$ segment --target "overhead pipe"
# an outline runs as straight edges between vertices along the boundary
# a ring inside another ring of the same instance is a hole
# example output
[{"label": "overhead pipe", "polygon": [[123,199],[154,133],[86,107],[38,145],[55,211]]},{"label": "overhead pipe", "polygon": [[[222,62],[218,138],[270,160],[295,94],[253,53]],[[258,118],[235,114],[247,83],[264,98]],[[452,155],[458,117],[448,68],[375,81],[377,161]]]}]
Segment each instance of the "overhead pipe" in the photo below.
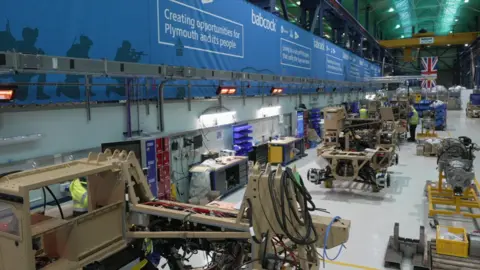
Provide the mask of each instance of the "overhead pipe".
[{"label": "overhead pipe", "polygon": [[157,105],[157,130],[161,131],[159,132],[164,132],[164,90],[165,84],[170,80],[163,80],[160,84],[158,88]]},{"label": "overhead pipe", "polygon": [[130,92],[131,79],[127,78],[126,81],[125,86],[126,96],[126,100],[127,126],[127,131],[126,133],[128,138],[130,138],[132,137],[131,116],[131,90]]},{"label": "overhead pipe", "polygon": [[140,79],[136,78],[134,80],[135,83],[134,88],[134,93],[136,105],[137,117],[137,132],[141,133],[140,128],[140,93],[139,80]]},{"label": "overhead pipe", "polygon": [[92,88],[91,83],[92,81],[91,76],[87,75],[85,75],[85,85],[86,103],[87,121],[91,121],[91,86]]}]

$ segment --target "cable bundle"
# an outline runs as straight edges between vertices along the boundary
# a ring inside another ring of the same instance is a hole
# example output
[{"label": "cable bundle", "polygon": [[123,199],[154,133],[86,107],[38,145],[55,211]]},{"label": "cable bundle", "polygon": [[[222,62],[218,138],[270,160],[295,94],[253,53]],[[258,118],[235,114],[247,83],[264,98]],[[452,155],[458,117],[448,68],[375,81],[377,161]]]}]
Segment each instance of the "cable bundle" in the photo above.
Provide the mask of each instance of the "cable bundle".
[{"label": "cable bundle", "polygon": [[[309,211],[313,211],[316,209],[311,196],[305,187],[302,179],[296,180],[293,171],[287,167],[285,171],[283,171],[280,181],[280,183],[276,184],[275,177],[275,171],[270,172],[268,179],[268,183],[272,202],[276,219],[280,227],[287,237],[294,243],[298,245],[308,245],[316,243],[318,239],[318,235],[313,224],[312,218]],[[296,228],[305,227],[305,233],[303,234]],[[278,185],[280,189],[280,196],[275,192]],[[298,208],[297,201],[300,205],[300,216],[298,213]],[[291,187],[293,187],[293,193],[290,193]],[[297,200],[293,200],[289,198],[296,198]]]}]

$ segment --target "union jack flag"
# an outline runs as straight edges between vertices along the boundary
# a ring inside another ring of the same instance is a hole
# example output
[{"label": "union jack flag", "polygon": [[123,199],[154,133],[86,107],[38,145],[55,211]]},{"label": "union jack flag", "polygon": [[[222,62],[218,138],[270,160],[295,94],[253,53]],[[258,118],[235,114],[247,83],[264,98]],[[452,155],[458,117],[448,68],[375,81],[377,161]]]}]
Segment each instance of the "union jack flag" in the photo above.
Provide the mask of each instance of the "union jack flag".
[{"label": "union jack flag", "polygon": [[437,71],[438,57],[422,57],[421,60],[422,66],[421,75],[423,76],[427,76],[430,78],[426,78],[422,80],[422,88],[431,89],[436,86],[436,80],[431,78],[436,78],[437,76]]}]

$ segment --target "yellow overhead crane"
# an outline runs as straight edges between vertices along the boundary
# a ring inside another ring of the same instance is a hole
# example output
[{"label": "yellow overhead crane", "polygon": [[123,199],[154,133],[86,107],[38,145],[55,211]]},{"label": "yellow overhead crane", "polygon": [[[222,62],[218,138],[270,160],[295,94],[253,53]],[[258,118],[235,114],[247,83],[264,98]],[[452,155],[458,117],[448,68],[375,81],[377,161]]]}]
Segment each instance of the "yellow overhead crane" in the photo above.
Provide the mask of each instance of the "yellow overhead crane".
[{"label": "yellow overhead crane", "polygon": [[378,43],[383,47],[388,49],[399,48],[404,48],[404,62],[412,62],[416,59],[412,55],[412,49],[418,49],[424,46],[445,46],[471,44],[479,35],[480,37],[480,32],[473,32],[457,33],[451,34],[444,36],[437,36],[432,32],[425,33],[414,34],[412,38],[401,39],[391,40],[382,40]]},{"label": "yellow overhead crane", "polygon": [[432,32],[414,34],[412,38],[399,39],[393,40],[383,40],[379,41],[380,45],[385,48],[389,49],[396,48],[414,48],[424,46],[439,46],[458,45],[469,44],[475,40],[479,35],[480,37],[480,32],[473,32],[457,33],[451,34],[444,36],[437,36]]}]

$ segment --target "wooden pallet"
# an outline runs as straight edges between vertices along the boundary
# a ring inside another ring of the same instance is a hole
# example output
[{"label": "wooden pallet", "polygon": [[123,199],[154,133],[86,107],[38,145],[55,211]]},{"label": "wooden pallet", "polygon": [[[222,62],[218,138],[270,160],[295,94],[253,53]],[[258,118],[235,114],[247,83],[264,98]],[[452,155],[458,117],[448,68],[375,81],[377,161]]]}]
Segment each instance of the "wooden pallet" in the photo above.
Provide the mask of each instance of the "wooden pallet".
[{"label": "wooden pallet", "polygon": [[436,251],[436,245],[435,241],[429,241],[430,254],[431,270],[473,270],[480,269],[480,258],[463,258],[452,256],[437,254]]}]

